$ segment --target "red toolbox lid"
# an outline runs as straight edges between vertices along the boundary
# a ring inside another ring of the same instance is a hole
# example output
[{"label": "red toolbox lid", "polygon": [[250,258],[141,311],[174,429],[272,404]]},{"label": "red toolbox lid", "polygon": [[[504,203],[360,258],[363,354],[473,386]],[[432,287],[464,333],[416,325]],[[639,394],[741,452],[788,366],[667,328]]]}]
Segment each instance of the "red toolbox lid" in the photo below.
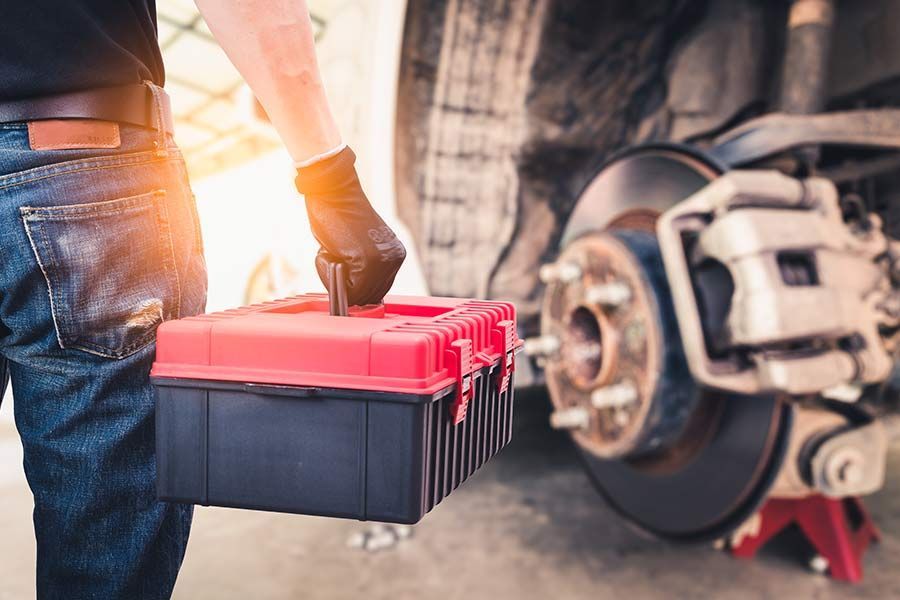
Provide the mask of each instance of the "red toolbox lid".
[{"label": "red toolbox lid", "polygon": [[262,304],[166,322],[158,329],[157,356],[150,375],[157,378],[195,379],[366,390],[430,395],[458,382],[462,391],[470,374],[488,365],[500,364],[499,385],[505,390],[514,366],[514,351],[522,344],[516,334],[514,304],[450,298],[387,296],[384,307],[352,308],[350,317],[330,316],[325,294],[308,294]]}]

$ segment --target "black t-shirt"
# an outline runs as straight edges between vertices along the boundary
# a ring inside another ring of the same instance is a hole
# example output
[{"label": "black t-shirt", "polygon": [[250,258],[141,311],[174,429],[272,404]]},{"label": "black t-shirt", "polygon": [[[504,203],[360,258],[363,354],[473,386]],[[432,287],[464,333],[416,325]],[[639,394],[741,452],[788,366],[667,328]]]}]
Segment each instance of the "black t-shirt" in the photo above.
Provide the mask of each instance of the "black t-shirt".
[{"label": "black t-shirt", "polygon": [[149,79],[160,85],[164,84],[164,69],[157,40],[155,0],[0,0],[0,99],[20,99],[78,90],[133,84]]}]

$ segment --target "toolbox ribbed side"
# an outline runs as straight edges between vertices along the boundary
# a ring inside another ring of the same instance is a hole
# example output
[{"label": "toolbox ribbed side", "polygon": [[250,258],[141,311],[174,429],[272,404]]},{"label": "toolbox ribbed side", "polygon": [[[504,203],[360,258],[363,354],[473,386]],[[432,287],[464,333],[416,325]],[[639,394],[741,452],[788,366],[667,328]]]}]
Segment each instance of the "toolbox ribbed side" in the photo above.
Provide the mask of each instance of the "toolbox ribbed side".
[{"label": "toolbox ribbed side", "polygon": [[474,390],[464,421],[454,425],[450,412],[453,395],[449,395],[432,404],[425,413],[426,425],[425,474],[424,512],[428,512],[437,505],[448,495],[511,441],[513,410],[513,386],[509,385],[506,391],[500,393],[495,374],[492,368],[482,370],[473,382]]}]

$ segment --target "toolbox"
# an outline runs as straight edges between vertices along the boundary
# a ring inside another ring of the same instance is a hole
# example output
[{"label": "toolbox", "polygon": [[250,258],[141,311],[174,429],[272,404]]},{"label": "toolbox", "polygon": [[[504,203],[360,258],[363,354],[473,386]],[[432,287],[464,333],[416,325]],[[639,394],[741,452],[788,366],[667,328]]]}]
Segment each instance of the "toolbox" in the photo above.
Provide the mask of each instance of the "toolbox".
[{"label": "toolbox", "polygon": [[158,329],[157,356],[150,376],[156,390],[157,492],[161,500],[414,524],[509,442],[512,434],[514,356],[521,343],[516,334],[514,306],[509,303],[446,298],[389,296],[383,305],[345,308],[332,295],[308,294],[252,306],[166,322]]}]

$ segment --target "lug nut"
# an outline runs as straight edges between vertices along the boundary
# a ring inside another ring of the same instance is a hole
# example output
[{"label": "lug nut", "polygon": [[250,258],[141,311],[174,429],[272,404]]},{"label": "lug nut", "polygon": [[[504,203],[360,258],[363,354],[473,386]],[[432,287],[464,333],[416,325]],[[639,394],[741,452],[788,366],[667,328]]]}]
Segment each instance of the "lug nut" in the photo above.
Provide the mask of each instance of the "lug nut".
[{"label": "lug nut", "polygon": [[587,409],[583,407],[573,407],[554,411],[550,417],[550,423],[552,428],[557,429],[573,430],[584,429],[588,427],[590,420],[590,415]]},{"label": "lug nut", "polygon": [[525,340],[523,348],[525,353],[530,356],[537,357],[549,357],[555,355],[560,349],[561,343],[558,337],[551,335],[543,335],[538,337],[529,338]]},{"label": "lug nut", "polygon": [[539,278],[543,283],[547,284],[559,282],[560,283],[569,283],[581,277],[582,273],[581,267],[577,264],[573,262],[564,262],[562,263],[551,263],[541,266],[539,273]]},{"label": "lug nut", "polygon": [[611,283],[599,284],[588,288],[585,292],[585,299],[587,303],[598,305],[608,308],[616,308],[625,304],[631,299],[632,295],[631,289],[624,283],[620,282],[609,282]]},{"label": "lug nut", "polygon": [[618,409],[626,407],[637,401],[638,397],[638,391],[634,384],[629,381],[598,388],[591,393],[591,401],[594,408],[601,409],[608,409],[613,408]]}]

